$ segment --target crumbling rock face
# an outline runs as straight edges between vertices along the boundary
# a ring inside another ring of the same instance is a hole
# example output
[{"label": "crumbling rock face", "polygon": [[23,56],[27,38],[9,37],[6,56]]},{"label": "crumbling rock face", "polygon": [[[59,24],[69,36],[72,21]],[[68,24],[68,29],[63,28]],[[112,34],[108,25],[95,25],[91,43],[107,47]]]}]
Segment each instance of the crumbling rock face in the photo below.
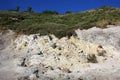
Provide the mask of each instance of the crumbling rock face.
[{"label": "crumbling rock face", "polygon": [[119,70],[120,66],[119,64],[120,62],[120,55],[119,53],[120,45],[118,44],[120,40],[120,27],[118,26],[114,27],[110,27],[105,29],[93,28],[86,30],[77,30],[75,31],[77,35],[78,36],[71,36],[70,38],[66,37],[59,39],[53,35],[40,36],[39,34],[25,35],[18,35],[15,40],[14,39],[10,46],[9,44],[9,49],[13,51],[9,52],[14,56],[11,56],[12,60],[10,64],[14,67],[14,71],[16,74],[16,79],[14,80],[105,80],[103,79],[110,80],[115,80],[119,79],[120,75],[118,75]]},{"label": "crumbling rock face", "polygon": [[10,30],[6,30],[0,33],[0,50],[2,50],[11,44],[11,42],[15,37],[15,33]]},{"label": "crumbling rock face", "polygon": [[120,50],[120,27],[119,29],[120,26],[112,26],[114,25],[110,26],[111,25],[107,26],[109,28],[103,29],[102,29],[94,27],[88,30],[78,30],[80,29],[76,30],[76,32],[79,38],[80,39],[93,43],[100,44],[106,46],[110,46],[116,48],[118,50]]}]

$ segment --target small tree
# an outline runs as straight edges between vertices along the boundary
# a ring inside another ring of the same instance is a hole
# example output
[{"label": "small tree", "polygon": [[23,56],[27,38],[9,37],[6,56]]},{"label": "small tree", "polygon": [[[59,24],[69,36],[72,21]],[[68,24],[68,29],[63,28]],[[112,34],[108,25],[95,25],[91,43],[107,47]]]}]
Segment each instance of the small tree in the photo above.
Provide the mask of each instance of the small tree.
[{"label": "small tree", "polygon": [[73,12],[70,11],[66,11],[65,14],[69,14]]},{"label": "small tree", "polygon": [[15,11],[19,12],[20,7],[18,6],[17,5]]},{"label": "small tree", "polygon": [[27,12],[32,12],[32,7],[29,6],[27,9]]}]

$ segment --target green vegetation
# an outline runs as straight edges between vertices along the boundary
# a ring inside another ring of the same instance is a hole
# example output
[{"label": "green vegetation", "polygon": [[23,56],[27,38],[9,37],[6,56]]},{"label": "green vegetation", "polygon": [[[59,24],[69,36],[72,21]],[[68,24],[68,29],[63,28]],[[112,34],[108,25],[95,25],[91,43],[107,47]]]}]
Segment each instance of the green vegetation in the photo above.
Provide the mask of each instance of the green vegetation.
[{"label": "green vegetation", "polygon": [[69,14],[73,12],[70,11],[66,11],[65,14]]},{"label": "green vegetation", "polygon": [[0,11],[0,29],[11,29],[19,33],[31,34],[34,33],[40,33],[42,35],[51,34],[55,34],[57,37],[70,36],[74,34],[74,30],[79,28],[80,29],[87,29],[92,27],[95,26],[102,28],[105,28],[106,25],[119,25],[120,23],[120,9],[118,8],[108,7],[104,7],[97,9],[87,11],[79,13],[63,14],[59,14],[55,11],[44,11],[41,13],[36,13],[32,12],[31,13],[32,9],[31,7],[28,8],[28,12],[16,12],[19,11],[19,7],[17,7],[16,11]]},{"label": "green vegetation", "polygon": [[54,11],[46,10],[41,13],[43,14],[60,14],[56,11]]},{"label": "green vegetation", "polygon": [[19,12],[20,8],[21,7],[17,6],[16,7],[15,11]]},{"label": "green vegetation", "polygon": [[32,7],[29,6],[27,9],[27,12],[32,12]]},{"label": "green vegetation", "polygon": [[88,54],[87,57],[88,62],[95,63],[97,63],[98,62],[95,54]]}]

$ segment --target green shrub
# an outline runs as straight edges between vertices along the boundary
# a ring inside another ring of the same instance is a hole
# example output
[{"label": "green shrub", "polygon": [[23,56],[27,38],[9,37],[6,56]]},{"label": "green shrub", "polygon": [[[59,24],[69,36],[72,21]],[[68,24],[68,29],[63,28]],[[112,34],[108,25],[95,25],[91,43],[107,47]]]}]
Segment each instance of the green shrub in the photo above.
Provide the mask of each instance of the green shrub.
[{"label": "green shrub", "polygon": [[41,13],[43,14],[60,14],[56,11],[46,10]]},{"label": "green shrub", "polygon": [[95,54],[88,54],[87,57],[88,62],[95,63],[97,63],[98,62]]}]

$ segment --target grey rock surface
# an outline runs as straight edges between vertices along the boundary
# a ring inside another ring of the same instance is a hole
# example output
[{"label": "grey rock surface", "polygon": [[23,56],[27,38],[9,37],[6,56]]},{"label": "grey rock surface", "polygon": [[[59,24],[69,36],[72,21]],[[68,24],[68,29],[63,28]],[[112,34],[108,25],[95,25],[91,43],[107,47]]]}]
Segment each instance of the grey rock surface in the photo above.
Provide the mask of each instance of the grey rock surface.
[{"label": "grey rock surface", "polygon": [[86,41],[99,44],[107,46],[106,45],[112,46],[110,47],[114,47],[118,50],[120,50],[120,27],[119,29],[120,26],[116,26],[110,25],[112,26],[106,26],[109,28],[103,29],[102,29],[94,27],[88,30],[76,30],[77,36],[78,34],[79,39],[82,39]]}]

